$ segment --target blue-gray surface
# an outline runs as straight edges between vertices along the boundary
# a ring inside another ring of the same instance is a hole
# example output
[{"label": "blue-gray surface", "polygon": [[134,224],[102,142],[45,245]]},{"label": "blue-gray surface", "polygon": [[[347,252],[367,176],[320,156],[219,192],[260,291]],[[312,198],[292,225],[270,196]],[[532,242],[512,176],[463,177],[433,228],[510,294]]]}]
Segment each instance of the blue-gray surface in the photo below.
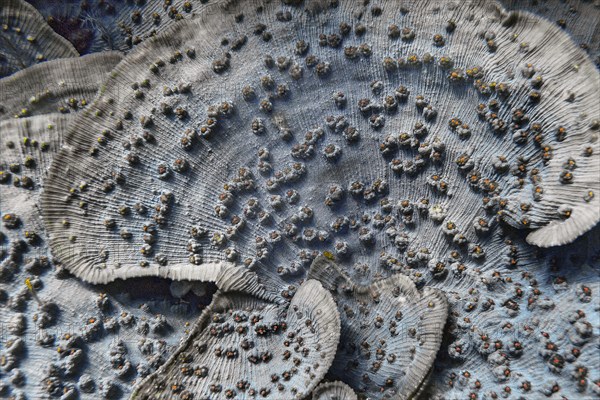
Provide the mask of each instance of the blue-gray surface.
[{"label": "blue-gray surface", "polygon": [[[419,395],[425,398],[600,398],[600,232],[598,226],[600,84],[597,70],[599,5],[594,1],[518,3],[550,21],[528,13],[509,14],[489,1],[423,2],[261,2],[89,2],[31,2],[57,31],[83,53],[113,49],[128,52],[123,62],[117,55],[51,61],[0,80],[2,259],[0,267],[0,396],[20,398],[119,398],[128,396],[140,381],[139,392],[162,398],[185,398],[196,389],[198,398],[286,397],[305,378],[312,388],[324,372],[315,366],[318,348],[305,328],[320,321],[290,318],[287,334],[303,330],[306,341],[291,337],[290,355],[273,344],[274,360],[243,346],[244,337],[264,344],[284,337],[239,320],[237,313],[192,327],[208,297],[184,296],[191,304],[171,296],[163,279],[212,281],[222,289],[247,290],[258,298],[241,302],[271,324],[308,277],[318,279],[333,294],[341,318],[340,345],[327,378],[342,380],[358,394],[378,399]],[[320,274],[312,261],[322,251],[339,266]],[[8,74],[44,59],[8,64]],[[216,304],[234,304],[238,295],[225,293]],[[287,359],[309,377],[282,367]],[[49,58],[73,56],[63,41],[51,40],[68,54]],[[211,350],[203,354],[197,338],[204,338]],[[335,314],[325,302],[315,313]],[[163,364],[163,371],[142,380]],[[11,27],[6,33],[27,36]],[[195,364],[215,365],[206,371]],[[265,364],[273,376],[263,377]],[[518,2],[503,1],[512,10]]]}]

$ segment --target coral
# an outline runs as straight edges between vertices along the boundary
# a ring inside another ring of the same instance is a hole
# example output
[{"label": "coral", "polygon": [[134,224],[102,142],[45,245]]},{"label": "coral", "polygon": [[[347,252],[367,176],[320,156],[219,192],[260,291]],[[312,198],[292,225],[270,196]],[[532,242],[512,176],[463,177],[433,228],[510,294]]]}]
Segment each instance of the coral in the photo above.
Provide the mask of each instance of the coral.
[{"label": "coral", "polygon": [[282,306],[264,299],[233,291],[215,294],[210,307],[205,310],[182,345],[156,373],[148,377],[136,387],[131,399],[169,399],[174,397],[193,399],[198,394],[209,396],[216,399],[240,397],[303,398],[308,395],[326,373],[335,356],[340,334],[340,318],[331,295],[316,281],[309,280],[301,285],[289,304]]},{"label": "coral", "polygon": [[514,0],[501,0],[500,3],[509,10],[526,10],[536,14],[556,23],[560,27],[570,34],[575,42],[583,49],[588,52],[598,67],[600,67],[600,23],[597,17],[600,9],[600,5],[597,1],[583,0],[568,1],[556,0],[528,0],[524,1]]},{"label": "coral", "polygon": [[[412,186],[408,176],[387,182],[387,157],[372,146],[358,145],[332,164],[327,157],[316,157],[315,147],[334,148],[320,143],[324,135],[343,144],[345,140],[321,128],[327,115],[338,112],[330,102],[329,91],[365,94],[343,71],[355,67],[340,51],[326,47],[314,47],[315,57],[326,59],[339,70],[326,78],[306,72],[298,83],[281,68],[276,74],[293,89],[289,98],[278,98],[266,88],[261,89],[264,100],[246,101],[234,87],[248,76],[265,76],[270,67],[257,57],[235,69],[235,60],[246,58],[252,44],[268,46],[260,36],[222,56],[208,38],[228,35],[228,24],[208,29],[213,17],[176,25],[166,34],[149,41],[116,68],[103,94],[94,105],[94,111],[76,121],[67,139],[70,148],[63,150],[50,173],[43,206],[54,248],[69,269],[85,280],[104,282],[120,277],[160,274],[180,279],[186,274],[197,279],[219,261],[233,243],[242,260],[265,267],[261,274],[273,279],[280,264],[303,263],[292,258],[293,250],[270,255],[268,249],[275,245],[261,239],[269,234],[269,221],[286,228],[286,238],[278,246],[312,246],[309,238],[292,233],[311,223],[311,214],[294,213],[292,208],[276,214],[265,208],[270,192],[297,185],[300,198],[316,198],[318,188],[306,183],[306,171],[316,179],[341,170],[333,182],[343,187],[357,181],[366,188],[355,190],[349,209],[364,203],[375,213],[374,200],[404,197],[402,185]],[[345,115],[360,132],[377,131],[380,117],[386,114],[385,131],[410,130],[415,123],[426,123],[430,132],[426,139],[407,140],[401,132],[395,152],[406,163],[415,163],[417,176],[426,179],[429,185],[417,187],[407,202],[429,201],[433,222],[424,214],[403,214],[400,220],[416,226],[409,233],[418,238],[423,231],[435,246],[448,247],[445,236],[454,236],[455,243],[470,243],[470,258],[484,258],[485,247],[478,244],[485,236],[472,231],[473,219],[480,213],[518,227],[532,230],[529,241],[546,247],[571,241],[597,222],[597,155],[593,141],[595,90],[597,71],[579,50],[571,46],[566,35],[560,43],[541,41],[541,32],[561,36],[560,28],[541,23],[532,28],[533,16],[524,13],[510,18],[508,26],[500,13],[480,7],[490,32],[496,29],[519,32],[521,40],[530,39],[527,46],[510,39],[510,32],[497,39],[498,50],[490,54],[483,42],[449,73],[445,68],[454,63],[449,56],[437,55],[439,62],[402,68],[418,92],[424,75],[437,84],[436,95],[461,96],[461,110],[437,103],[436,121],[422,122],[425,103],[441,102],[437,99],[417,99],[417,107],[404,103],[401,113],[383,113],[371,106],[366,117]],[[244,135],[257,115],[267,116],[274,112],[272,132],[277,132],[283,118],[287,127],[313,127],[301,142],[289,145],[291,157],[282,152],[277,168],[268,180],[253,169],[259,147],[285,146],[278,135]],[[545,67],[545,82],[539,93],[549,93],[538,102],[531,102],[529,69],[542,62],[551,53],[553,67]],[[288,22],[276,21],[270,34],[290,24],[313,23],[343,8],[339,7],[317,15],[300,14]],[[478,43],[477,28],[466,23],[452,33],[456,43]],[[344,165],[363,159],[377,175],[366,180]],[[257,15],[232,25],[249,27],[279,10],[272,4]],[[364,63],[376,66],[390,49],[373,47]],[[67,165],[73,179],[87,182],[91,191],[73,190],[64,173]],[[468,124],[482,133],[466,140],[451,131]],[[358,249],[371,242],[374,235],[367,226],[359,228]],[[321,220],[336,216],[315,200],[307,209],[314,210]],[[322,93],[318,111],[302,100],[302,93]],[[211,230],[204,239],[188,235],[199,221]],[[381,18],[366,13],[374,25],[371,35],[388,28]],[[386,74],[390,89],[396,87],[401,75],[398,71]],[[565,82],[578,100],[568,102],[553,93],[566,94]],[[498,173],[489,161],[497,157],[508,160]],[[427,49],[429,35],[425,32],[412,41]],[[526,143],[509,139],[521,131],[526,132]],[[468,78],[453,78],[456,68],[463,68]],[[555,120],[543,117],[560,104]],[[264,109],[266,102],[279,104],[279,111]],[[259,224],[251,223],[260,212],[266,218]],[[135,205],[156,211],[127,211]],[[411,161],[410,154],[417,148],[425,150]],[[254,144],[245,146],[229,145],[239,140]],[[66,229],[57,217],[71,221]],[[100,231],[106,240],[91,239]],[[179,170],[178,163],[190,164],[190,168]],[[80,247],[86,247],[86,255],[77,255]],[[186,70],[203,71],[188,77]],[[211,193],[219,187],[226,188],[221,194]],[[578,73],[571,66],[578,61]],[[357,83],[370,78],[356,77]],[[294,268],[282,266],[283,273]],[[461,206],[451,207],[459,199]]]},{"label": "coral", "polygon": [[308,278],[322,281],[327,289],[334,293],[342,321],[341,342],[329,373],[333,378],[342,380],[367,397],[392,398],[411,398],[421,391],[426,377],[430,374],[433,362],[440,346],[449,307],[444,293],[437,289],[425,288],[421,294],[408,277],[398,274],[367,286],[357,286],[342,272],[336,264],[324,256],[319,256],[312,264]]},{"label": "coral", "polygon": [[69,42],[57,34],[47,25],[38,11],[29,4],[22,0],[5,0],[0,7],[0,23],[2,31],[2,41],[0,45],[0,78],[4,77],[27,67],[44,61],[53,59],[79,56],[79,54]]},{"label": "coral", "polygon": [[[104,52],[78,58],[68,58],[55,60],[30,67],[0,81],[0,119],[22,118],[54,113],[66,114],[82,110],[91,103],[106,76],[123,57],[119,52]],[[56,130],[62,135],[66,128]]]},{"label": "coral", "polygon": [[[547,13],[551,22],[529,12],[508,12],[492,1],[446,2],[419,0],[412,2],[293,1],[129,2],[32,2],[52,27],[84,53],[109,49],[126,50],[49,61],[31,67],[36,45],[47,59],[62,57],[56,48],[73,48],[50,31],[36,11],[10,0],[0,13],[22,19],[1,32],[19,46],[8,50],[31,61],[17,63],[10,57],[0,85],[0,199],[2,206],[0,265],[0,321],[11,335],[2,343],[0,392],[18,398],[31,394],[67,398],[122,398],[135,390],[135,398],[332,397],[408,398],[589,397],[598,396],[598,221],[600,217],[599,106],[599,72],[586,53],[596,54],[598,9],[593,2],[570,2],[569,18],[561,2],[500,2],[508,7]],[[189,322],[199,312],[187,300],[208,297],[215,286],[220,290],[190,331]],[[22,47],[17,26],[48,34]]]},{"label": "coral", "polygon": [[110,50],[126,51],[148,38],[156,35],[178,21],[193,17],[197,14],[205,12],[207,0],[130,1],[94,1],[68,0],[62,1],[28,0],[45,18],[49,26],[62,36],[69,40],[81,54]]},{"label": "coral", "polygon": [[334,382],[320,383],[313,391],[312,394],[313,399],[318,400],[332,399],[347,400],[356,400],[358,399],[355,393],[350,387],[339,381]]}]

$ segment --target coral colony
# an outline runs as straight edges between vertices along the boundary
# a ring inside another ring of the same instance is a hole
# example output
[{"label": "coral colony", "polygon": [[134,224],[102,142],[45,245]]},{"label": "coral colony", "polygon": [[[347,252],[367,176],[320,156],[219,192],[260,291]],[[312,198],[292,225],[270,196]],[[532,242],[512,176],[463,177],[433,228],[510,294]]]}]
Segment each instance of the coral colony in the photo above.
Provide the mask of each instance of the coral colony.
[{"label": "coral colony", "polygon": [[513,399],[595,399],[600,398],[600,5],[597,0],[303,0],[0,0],[0,397],[10,399]]}]

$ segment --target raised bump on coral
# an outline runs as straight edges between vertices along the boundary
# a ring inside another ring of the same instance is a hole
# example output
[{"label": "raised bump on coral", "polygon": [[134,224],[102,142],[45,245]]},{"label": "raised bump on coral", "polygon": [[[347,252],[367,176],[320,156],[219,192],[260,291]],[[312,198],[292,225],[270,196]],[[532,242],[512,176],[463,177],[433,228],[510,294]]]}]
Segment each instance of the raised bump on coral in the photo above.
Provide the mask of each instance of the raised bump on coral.
[{"label": "raised bump on coral", "polygon": [[214,296],[212,304],[202,314],[189,336],[185,338],[180,347],[158,371],[140,383],[135,389],[131,399],[170,399],[175,395],[202,396],[214,398],[225,398],[254,396],[266,398],[305,398],[326,374],[333,359],[339,339],[340,321],[336,306],[330,294],[317,281],[309,280],[302,284],[289,304],[277,305],[260,298],[237,292],[218,293]]},{"label": "raised bump on coral", "polygon": [[32,65],[48,60],[69,57],[76,57],[80,55],[68,41],[53,31],[45,22],[42,16],[33,6],[22,0],[5,0],[0,7],[0,23],[2,44],[0,44],[0,77],[4,77]]}]

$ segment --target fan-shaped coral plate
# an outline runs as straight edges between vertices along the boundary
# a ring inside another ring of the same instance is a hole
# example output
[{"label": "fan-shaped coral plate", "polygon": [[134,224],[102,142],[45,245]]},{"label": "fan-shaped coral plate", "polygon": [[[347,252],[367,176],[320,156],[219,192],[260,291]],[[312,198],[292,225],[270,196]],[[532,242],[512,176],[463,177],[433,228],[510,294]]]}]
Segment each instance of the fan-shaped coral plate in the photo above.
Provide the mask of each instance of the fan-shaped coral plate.
[{"label": "fan-shaped coral plate", "polygon": [[[42,204],[54,251],[77,276],[96,283],[145,274],[202,279],[203,269],[214,269],[220,261],[237,260],[261,270],[260,276],[278,282],[288,280],[306,261],[298,250],[335,245],[339,252],[352,251],[371,262],[391,241],[379,227],[396,224],[396,217],[386,215],[398,200],[406,199],[398,220],[404,231],[392,238],[400,248],[429,241],[439,248],[458,247],[475,260],[485,257],[484,237],[498,218],[520,228],[534,229],[529,241],[546,247],[571,241],[594,225],[598,218],[598,171],[595,111],[598,71],[558,28],[524,12],[506,16],[487,2],[458,4],[423,1],[406,15],[389,3],[367,6],[357,12],[344,2],[332,8],[309,2],[307,11],[293,6],[252,2],[231,5],[219,20],[209,17],[181,24],[144,44],[115,69],[102,95],[88,112],[72,124],[66,146],[52,168]],[[444,32],[448,15],[462,18],[463,24]],[[344,231],[348,221],[353,232],[346,241],[334,231]],[[373,212],[373,220],[360,220],[367,211]],[[73,185],[85,181],[84,191]]]},{"label": "fan-shaped coral plate", "polygon": [[194,398],[201,397],[219,399],[253,397],[294,399],[306,397],[324,376],[333,360],[339,339],[340,325],[339,315],[332,297],[317,281],[308,280],[299,289],[290,303],[282,307],[259,298],[236,292],[220,293],[216,295],[210,307],[206,309],[183,344],[157,372],[141,382],[132,395],[132,400],[183,398]]}]

